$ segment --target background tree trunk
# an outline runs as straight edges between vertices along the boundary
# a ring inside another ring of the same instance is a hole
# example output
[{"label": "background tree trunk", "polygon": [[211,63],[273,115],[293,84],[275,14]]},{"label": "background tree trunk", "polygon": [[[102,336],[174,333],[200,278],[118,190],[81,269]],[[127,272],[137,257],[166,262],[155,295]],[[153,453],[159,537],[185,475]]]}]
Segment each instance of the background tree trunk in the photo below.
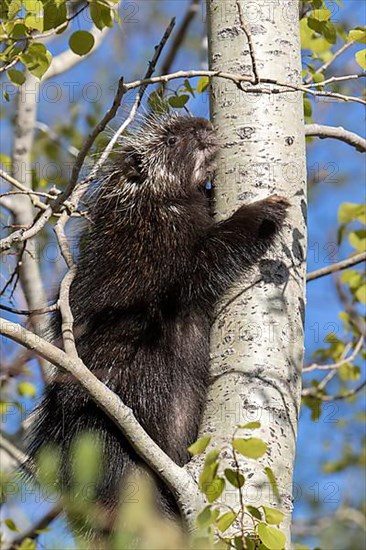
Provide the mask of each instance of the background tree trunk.
[{"label": "background tree trunk", "polygon": [[[240,465],[247,481],[244,489],[245,503],[256,506],[277,504],[263,467],[270,467],[275,474],[282,500],[279,506],[287,515],[284,530],[290,542],[289,532],[292,506],[292,479],[296,445],[297,421],[299,411],[303,349],[306,231],[306,182],[305,149],[302,94],[298,92],[271,95],[265,94],[243,93],[233,83],[216,79],[212,85],[212,116],[222,142],[215,185],[215,207],[217,219],[226,218],[244,202],[251,202],[276,193],[288,197],[292,205],[288,222],[276,251],[261,263],[259,271],[243,281],[218,309],[218,316],[212,332],[212,373],[214,378],[201,433],[212,432],[215,444],[222,446],[238,424],[256,420],[262,422],[258,434],[269,446],[268,452],[258,461],[244,458]],[[288,0],[279,4],[264,1],[255,3],[241,2],[244,23],[251,36],[259,78],[269,78],[300,84],[301,77],[298,0]],[[209,55],[210,69],[245,74],[251,74],[252,64],[247,37],[242,27],[236,1],[207,0],[209,28]],[[225,491],[224,502],[238,508],[237,491]]]}]

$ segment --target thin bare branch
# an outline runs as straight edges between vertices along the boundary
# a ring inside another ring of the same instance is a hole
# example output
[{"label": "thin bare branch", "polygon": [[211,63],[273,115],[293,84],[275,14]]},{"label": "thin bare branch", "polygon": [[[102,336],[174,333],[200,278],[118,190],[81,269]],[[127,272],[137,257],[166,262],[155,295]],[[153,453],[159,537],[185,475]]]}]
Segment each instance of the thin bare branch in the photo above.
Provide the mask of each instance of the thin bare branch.
[{"label": "thin bare branch", "polygon": [[44,210],[48,207],[46,204],[36,198],[37,194],[32,192],[28,187],[24,185],[2,169],[0,169],[0,177],[15,187],[20,190],[25,194],[29,195],[33,206]]},{"label": "thin bare branch", "polygon": [[[323,72],[331,66],[335,60],[352,46],[355,44],[355,41],[351,41],[342,45],[334,54],[330,59],[319,67],[318,68],[315,72],[315,74],[318,74]],[[306,84],[310,83],[312,79],[312,75],[309,75],[305,80]]]},{"label": "thin bare branch", "polygon": [[314,395],[310,394],[310,397],[313,397],[321,401],[331,401],[342,400],[347,399],[354,396],[358,393],[362,391],[366,386],[366,380],[352,390],[349,391],[342,394],[332,395],[317,395],[319,394]]},{"label": "thin bare branch", "polygon": [[335,127],[323,125],[315,124],[309,124],[305,126],[305,135],[310,137],[311,136],[318,137],[322,139],[327,138],[331,138],[339,140],[344,142],[356,148],[357,151],[362,152],[366,152],[366,140],[357,134],[349,131],[341,127]]},{"label": "thin bare branch", "polygon": [[26,241],[37,234],[46,224],[53,214],[58,211],[72,193],[76,185],[81,168],[88,153],[98,135],[104,130],[107,125],[115,116],[123,96],[126,90],[123,83],[123,79],[120,79],[115,97],[111,107],[104,116],[88,137],[78,155],[73,167],[69,184],[64,191],[57,196],[54,200],[34,222],[31,227],[25,230],[23,229],[16,231],[0,241],[0,251],[8,250],[13,244]]},{"label": "thin bare branch", "polygon": [[249,53],[251,58],[253,74],[254,76],[253,84],[258,84],[260,81],[258,73],[252,38],[251,33],[246,23],[242,9],[241,5],[240,0],[236,0],[236,4],[238,11],[239,15],[240,25],[242,30],[246,36],[248,43]]},{"label": "thin bare branch", "polygon": [[350,257],[347,259],[326,267],[320,269],[307,274],[307,282],[311,281],[330,274],[334,273],[338,271],[343,270],[358,264],[366,260],[366,252],[363,252]]},{"label": "thin bare branch", "polygon": [[326,86],[327,85],[331,83],[338,82],[340,82],[352,80],[356,80],[362,78],[366,78],[366,73],[361,73],[357,74],[347,75],[336,76],[330,77],[330,78],[315,84],[315,83],[306,84],[305,87],[307,87],[316,86],[317,88]]},{"label": "thin bare branch", "polygon": [[60,286],[59,305],[62,321],[61,328],[64,350],[72,358],[78,359],[78,353],[76,348],[73,330],[73,324],[74,320],[70,305],[69,298],[70,288],[76,274],[76,266],[74,265],[65,276]]},{"label": "thin bare branch", "polygon": [[187,10],[174,36],[169,50],[168,51],[163,63],[161,69],[162,74],[167,74],[170,70],[173,63],[180,48],[186,37],[189,27],[196,16],[198,12],[199,8],[200,0],[191,0]]},{"label": "thin bare branch", "polygon": [[48,138],[61,147],[66,149],[69,154],[73,157],[77,157],[79,150],[71,144],[65,147],[62,142],[59,134],[55,132],[55,130],[46,124],[40,121],[36,121],[35,126],[36,129],[48,136]]},{"label": "thin bare branch", "polygon": [[26,539],[35,540],[39,537],[40,533],[44,530],[61,514],[62,510],[61,504],[56,504],[38,521],[27,530],[19,535],[12,541],[7,549],[6,548],[3,550],[18,550],[19,548]]},{"label": "thin bare branch", "polygon": [[29,474],[33,477],[35,474],[35,466],[27,455],[17,447],[2,433],[0,435],[0,448],[4,450],[13,460]]},{"label": "thin bare branch", "polygon": [[47,306],[43,308],[33,310],[19,309],[8,306],[1,304],[0,305],[0,309],[10,312],[14,314],[27,316],[36,315],[40,315],[45,314],[56,311],[60,308],[59,307],[58,303],[56,303],[49,306]]},{"label": "thin bare branch", "polygon": [[351,363],[356,359],[363,346],[364,341],[364,337],[362,335],[358,341],[352,353],[348,357],[344,357],[339,361],[335,363],[329,365],[325,365],[313,364],[307,367],[303,367],[303,373],[311,372],[315,370],[336,370],[346,364]]},{"label": "thin bare branch", "polygon": [[54,229],[62,255],[64,259],[67,266],[71,268],[73,264],[73,259],[68,242],[65,231],[65,226],[69,218],[69,214],[66,210],[62,212],[60,217],[56,224],[55,223]]},{"label": "thin bare branch", "polygon": [[[126,90],[134,89],[142,85],[154,84],[164,82],[168,82],[175,79],[184,78],[189,78],[206,76],[210,78],[220,78],[232,81],[245,93],[259,93],[272,94],[287,93],[299,91],[315,96],[328,97],[348,102],[350,101],[366,105],[366,101],[361,98],[322,90],[313,90],[305,85],[296,85],[292,83],[280,82],[275,79],[261,78],[260,81],[261,84],[269,84],[278,88],[260,88],[256,86],[250,87],[243,87],[242,83],[252,84],[253,80],[252,76],[238,74],[236,73],[228,73],[220,71],[200,70],[192,70],[190,71],[178,71],[174,73],[128,83],[125,86]],[[316,87],[315,83],[311,86]]]}]

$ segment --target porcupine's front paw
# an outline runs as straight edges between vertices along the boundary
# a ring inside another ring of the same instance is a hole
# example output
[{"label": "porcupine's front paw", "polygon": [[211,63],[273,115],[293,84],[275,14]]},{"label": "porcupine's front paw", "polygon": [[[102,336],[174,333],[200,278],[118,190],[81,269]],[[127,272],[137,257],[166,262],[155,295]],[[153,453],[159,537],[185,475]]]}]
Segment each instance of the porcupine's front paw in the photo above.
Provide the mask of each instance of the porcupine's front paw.
[{"label": "porcupine's front paw", "polygon": [[261,214],[261,221],[259,225],[258,233],[260,238],[265,239],[274,237],[281,229],[286,218],[288,209],[290,205],[289,201],[284,197],[277,195],[272,195],[272,196],[257,202],[256,205]]}]

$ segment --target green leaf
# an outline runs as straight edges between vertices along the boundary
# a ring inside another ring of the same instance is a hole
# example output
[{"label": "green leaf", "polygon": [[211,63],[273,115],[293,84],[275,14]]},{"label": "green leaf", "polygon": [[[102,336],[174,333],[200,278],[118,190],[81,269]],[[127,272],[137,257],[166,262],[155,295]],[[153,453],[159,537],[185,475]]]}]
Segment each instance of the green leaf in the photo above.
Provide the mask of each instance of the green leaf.
[{"label": "green leaf", "polygon": [[112,12],[108,5],[103,2],[99,0],[95,0],[90,3],[90,14],[93,21],[97,28],[101,30],[105,27],[112,27],[113,25]]},{"label": "green leaf", "polygon": [[307,98],[305,98],[303,99],[304,111],[304,116],[307,117],[311,117],[312,115],[312,105],[311,101]]},{"label": "green leaf", "polygon": [[149,95],[148,100],[148,104],[152,112],[156,114],[164,114],[169,113],[170,109],[169,105],[165,98],[162,97],[161,92],[157,91],[154,91]]},{"label": "green leaf", "polygon": [[366,49],[364,49],[362,50],[357,52],[355,55],[356,62],[360,65],[362,69],[366,70]]},{"label": "green leaf", "polygon": [[191,85],[189,79],[185,79],[184,82],[185,91],[186,91],[192,95],[194,97],[195,97],[195,93],[194,89]]},{"label": "green leaf", "polygon": [[206,528],[213,524],[217,519],[219,515],[219,510],[214,509],[213,511],[210,505],[204,508],[198,515],[196,521],[198,527],[202,529]]},{"label": "green leaf", "polygon": [[224,472],[226,479],[235,487],[239,488],[243,486],[245,482],[245,479],[243,475],[236,471],[231,469],[225,469]]},{"label": "green leaf", "polygon": [[243,425],[242,425],[237,426],[241,429],[256,429],[261,427],[261,423],[257,421],[252,421],[254,422],[250,422]]},{"label": "green leaf", "polygon": [[25,53],[21,55],[21,60],[32,74],[38,78],[41,78],[48,69],[52,59],[52,56],[45,46],[43,44],[34,42],[29,47]]},{"label": "green leaf", "polygon": [[314,73],[312,76],[312,78],[313,82],[318,83],[322,82],[326,79],[325,78],[323,73]]},{"label": "green leaf", "polygon": [[102,469],[102,450],[100,440],[93,434],[87,432],[80,434],[73,444],[73,449],[70,455],[73,457],[72,464],[72,472],[74,480],[80,485],[95,484],[100,477]]},{"label": "green leaf", "polygon": [[330,44],[335,44],[337,40],[336,27],[329,21],[325,23],[322,33],[323,35],[327,40]]},{"label": "green leaf", "polygon": [[217,476],[209,483],[205,486],[205,494],[209,503],[212,503],[220,497],[225,487],[225,480],[222,478]]},{"label": "green leaf", "polygon": [[43,31],[43,15],[38,14],[34,13],[30,13],[26,15],[24,22],[26,27],[33,30],[37,30],[41,32]]},{"label": "green leaf", "polygon": [[271,468],[269,467],[265,467],[265,472],[270,483],[273,493],[279,502],[281,500],[279,491],[276,479],[274,474]]},{"label": "green leaf", "polygon": [[311,420],[314,422],[318,421],[321,415],[322,409],[322,401],[319,399],[315,397],[311,396],[305,396],[302,400],[303,404],[307,406],[308,406],[311,411]]},{"label": "green leaf", "polygon": [[313,18],[319,21],[328,21],[331,17],[331,11],[327,9],[315,9],[317,10],[313,10],[309,15],[309,17]]},{"label": "green leaf", "polygon": [[257,459],[264,455],[267,449],[267,444],[259,438],[251,438],[245,439],[241,438],[237,438],[233,440],[233,445],[234,449],[244,456],[250,458]]},{"label": "green leaf", "polygon": [[69,40],[69,45],[72,51],[78,55],[81,56],[85,55],[90,52],[93,47],[95,42],[94,38],[92,34],[86,31],[75,31],[71,36]]},{"label": "green leaf", "polygon": [[22,6],[21,0],[11,0],[9,4],[8,11],[8,17],[10,20],[16,17],[16,16],[20,10],[21,10]]},{"label": "green leaf", "polygon": [[319,21],[318,19],[311,17],[309,17],[307,21],[309,28],[317,32],[317,33],[322,34],[324,29],[325,21]]},{"label": "green leaf", "polygon": [[59,4],[52,0],[48,0],[44,6],[44,31],[56,28],[63,24],[67,22],[67,12],[66,3],[63,2]]},{"label": "green leaf", "polygon": [[36,541],[31,539],[31,538],[26,537],[18,547],[18,550],[36,550]]},{"label": "green leaf", "polygon": [[209,444],[211,440],[211,436],[204,436],[200,438],[194,443],[188,447],[188,450],[191,455],[198,455],[204,452]]},{"label": "green leaf", "polygon": [[349,31],[347,41],[355,41],[362,44],[366,43],[366,30],[361,28],[357,28]]},{"label": "green leaf", "polygon": [[223,533],[224,532],[232,525],[235,520],[237,516],[237,513],[230,511],[226,513],[225,513],[221,516],[218,519],[216,523],[217,528]]},{"label": "green leaf", "polygon": [[264,523],[259,523],[257,527],[258,535],[260,539],[266,547],[270,550],[282,550],[285,548],[286,540],[286,536],[279,529],[272,527],[268,526]]},{"label": "green leaf", "polygon": [[359,287],[355,293],[355,296],[360,303],[366,304],[366,284],[364,284],[360,287]]},{"label": "green leaf", "polygon": [[60,466],[60,459],[61,459],[59,451],[51,445],[44,445],[41,450],[37,457],[38,477],[41,484],[43,484],[52,487],[52,485],[56,485],[58,479]]},{"label": "green leaf", "polygon": [[361,374],[360,369],[360,368],[349,363],[346,363],[339,368],[337,372],[339,377],[342,381],[355,381],[359,379]]},{"label": "green leaf", "polygon": [[253,517],[259,520],[263,519],[262,518],[262,515],[259,509],[253,506],[249,505],[246,506],[246,511]]},{"label": "green leaf", "polygon": [[23,38],[27,35],[28,31],[27,27],[22,23],[15,23],[9,31],[8,30],[9,34],[12,38],[16,38],[18,39]]},{"label": "green leaf", "polygon": [[14,521],[10,518],[6,518],[5,521],[5,523],[8,528],[9,529],[14,532],[19,532],[19,530],[16,525]]},{"label": "green leaf", "polygon": [[352,247],[356,249],[359,252],[364,252],[366,249],[366,230],[362,229],[363,230],[357,230],[350,233],[348,237],[350,243]]},{"label": "green leaf", "polygon": [[200,474],[199,479],[199,486],[202,492],[206,494],[207,489],[216,476],[218,468],[218,461],[217,461],[219,454],[219,450],[214,449],[207,453],[205,460],[204,466]]},{"label": "green leaf", "polygon": [[169,104],[174,108],[183,108],[189,99],[189,96],[185,94],[182,95],[169,97]]},{"label": "green leaf", "polygon": [[243,541],[241,537],[235,537],[234,540],[235,549],[238,550],[244,550],[244,546]]},{"label": "green leaf", "polygon": [[366,206],[362,204],[352,203],[346,202],[341,204],[338,211],[338,220],[340,224],[346,224],[351,222],[360,217],[360,221],[362,221],[366,215]]},{"label": "green leaf", "polygon": [[256,550],[257,547],[256,542],[254,539],[248,536],[249,537],[245,537],[246,546],[246,550]]},{"label": "green leaf", "polygon": [[197,92],[199,93],[203,93],[208,87],[210,83],[210,81],[209,77],[205,76],[204,76],[200,78],[197,84]]},{"label": "green leaf", "polygon": [[24,73],[16,69],[9,69],[7,72],[10,81],[17,85],[22,85],[25,81],[25,77]]},{"label": "green leaf", "polygon": [[219,456],[220,452],[218,449],[214,449],[207,453],[205,460],[205,465],[210,465],[214,464],[217,460]]},{"label": "green leaf", "polygon": [[273,524],[278,525],[282,522],[284,518],[284,514],[280,510],[273,508],[265,506],[263,506],[264,513],[266,522],[269,524]]},{"label": "green leaf", "polygon": [[344,271],[341,275],[341,279],[342,283],[347,284],[352,289],[356,289],[362,284],[363,280],[361,273],[355,270],[351,269]]},{"label": "green leaf", "polygon": [[29,382],[19,382],[17,386],[17,390],[20,396],[27,397],[34,398],[36,395],[36,389],[35,385]]}]

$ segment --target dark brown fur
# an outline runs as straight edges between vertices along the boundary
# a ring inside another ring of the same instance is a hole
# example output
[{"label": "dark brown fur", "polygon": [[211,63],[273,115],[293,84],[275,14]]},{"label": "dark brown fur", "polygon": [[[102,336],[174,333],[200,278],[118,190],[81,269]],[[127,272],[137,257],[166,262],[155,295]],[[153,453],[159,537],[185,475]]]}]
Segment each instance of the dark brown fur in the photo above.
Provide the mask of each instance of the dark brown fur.
[{"label": "dark brown fur", "polygon": [[[215,304],[225,291],[269,249],[282,226],[288,205],[286,200],[276,196],[242,207],[228,219],[219,223],[213,223],[203,186],[213,171],[213,159],[217,150],[215,133],[208,120],[173,116],[150,123],[123,147],[118,161],[99,187],[90,215],[92,222],[89,239],[80,256],[77,275],[71,290],[71,304],[75,319],[78,353],[87,366],[130,407],[145,430],[176,463],[183,465],[188,461],[187,447],[196,439],[209,384],[209,331]],[[140,463],[139,458],[113,423],[72,379],[54,382],[47,388],[34,429],[30,451],[33,457],[44,443],[51,442],[61,446],[64,457],[61,479],[67,484],[70,471],[66,457],[75,436],[85,430],[91,430],[103,435],[104,457],[102,480],[98,490],[98,499],[111,509],[117,506],[120,485],[129,469]]]}]

